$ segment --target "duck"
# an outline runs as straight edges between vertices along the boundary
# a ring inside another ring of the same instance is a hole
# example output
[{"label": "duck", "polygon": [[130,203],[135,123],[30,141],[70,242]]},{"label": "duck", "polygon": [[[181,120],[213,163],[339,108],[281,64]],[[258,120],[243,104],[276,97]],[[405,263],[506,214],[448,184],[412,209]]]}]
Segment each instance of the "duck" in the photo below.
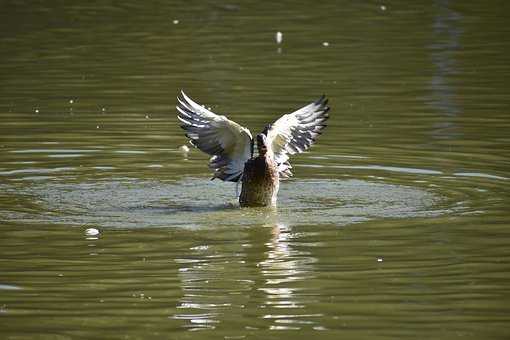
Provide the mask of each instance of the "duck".
[{"label": "duck", "polygon": [[327,126],[326,122],[329,117],[328,100],[324,94],[318,99],[290,113],[285,114],[272,123],[267,125],[254,139],[249,129],[231,120],[224,115],[216,114],[204,106],[197,103],[182,91],[177,97],[177,117],[186,136],[194,147],[211,156],[209,162],[209,167],[213,172],[212,180],[217,179],[228,182],[241,183],[241,192],[238,198],[240,207],[276,207],[280,181],[293,177],[292,168],[289,160],[292,155],[301,153],[309,149]]}]

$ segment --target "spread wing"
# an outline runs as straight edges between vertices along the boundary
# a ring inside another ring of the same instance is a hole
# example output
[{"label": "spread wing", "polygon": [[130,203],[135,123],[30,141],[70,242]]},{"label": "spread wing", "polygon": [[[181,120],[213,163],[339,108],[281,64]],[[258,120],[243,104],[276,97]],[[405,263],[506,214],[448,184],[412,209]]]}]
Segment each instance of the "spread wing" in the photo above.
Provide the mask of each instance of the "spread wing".
[{"label": "spread wing", "polygon": [[286,114],[281,117],[268,128],[266,132],[268,140],[273,152],[275,160],[279,167],[279,173],[282,178],[287,178],[292,176],[291,167],[289,160],[289,155],[300,153],[308,149],[315,141],[322,131],[326,126],[325,122],[329,118],[328,114],[329,108],[327,105],[328,101],[324,95],[316,101],[305,106],[292,113]]},{"label": "spread wing", "polygon": [[218,178],[225,181],[230,181],[237,182],[241,178],[244,168],[244,164],[251,156],[252,135],[249,130],[223,116],[218,115],[208,110],[204,107],[198,104],[188,97],[183,91],[178,99],[178,104],[176,107],[178,111],[178,118],[182,123],[181,127],[186,131],[186,135],[190,140],[191,144],[206,153],[212,156],[209,163],[209,167],[214,171],[213,179]]}]

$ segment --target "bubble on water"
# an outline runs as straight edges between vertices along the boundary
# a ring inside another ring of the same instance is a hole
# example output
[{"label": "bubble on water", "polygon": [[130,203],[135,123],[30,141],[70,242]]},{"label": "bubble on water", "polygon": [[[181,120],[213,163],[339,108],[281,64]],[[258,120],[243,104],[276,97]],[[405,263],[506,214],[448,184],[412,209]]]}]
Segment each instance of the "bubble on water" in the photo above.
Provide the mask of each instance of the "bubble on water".
[{"label": "bubble on water", "polygon": [[277,44],[281,44],[283,40],[283,33],[279,31],[275,33],[275,39]]}]

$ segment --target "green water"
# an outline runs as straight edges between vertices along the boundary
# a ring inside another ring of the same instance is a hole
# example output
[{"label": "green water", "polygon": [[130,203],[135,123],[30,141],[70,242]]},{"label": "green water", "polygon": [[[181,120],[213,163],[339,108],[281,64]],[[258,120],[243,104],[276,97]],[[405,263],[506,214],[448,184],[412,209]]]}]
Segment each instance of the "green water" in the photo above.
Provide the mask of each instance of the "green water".
[{"label": "green water", "polygon": [[[508,339],[510,316],[510,189],[510,82],[508,4],[500,1],[378,1],[294,2],[74,2],[1,1],[0,8],[0,335],[1,339],[303,339],[313,336],[323,339]],[[292,158],[295,177],[281,185],[277,210],[237,208],[234,185],[210,180],[206,156],[194,149],[185,157],[178,148],[187,142],[176,118],[175,102],[181,88],[198,101],[257,132],[280,116],[326,93],[331,105],[329,126],[310,152]],[[284,32],[282,45],[275,42],[276,31]],[[99,235],[86,235],[89,228],[99,229]]]}]

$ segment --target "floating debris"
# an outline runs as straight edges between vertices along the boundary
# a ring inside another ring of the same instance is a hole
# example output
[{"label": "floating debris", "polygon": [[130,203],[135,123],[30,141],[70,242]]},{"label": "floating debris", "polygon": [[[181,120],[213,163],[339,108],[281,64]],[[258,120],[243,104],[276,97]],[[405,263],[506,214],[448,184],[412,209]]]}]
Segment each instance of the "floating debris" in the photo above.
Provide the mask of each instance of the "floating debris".
[{"label": "floating debris", "polygon": [[378,258],[377,261],[378,262],[383,262],[383,259],[382,258]]},{"label": "floating debris", "polygon": [[73,98],[72,100],[71,98],[69,101],[69,104],[73,104],[74,102]]},{"label": "floating debris", "polygon": [[98,229],[94,228],[89,228],[85,230],[85,235],[88,236],[96,236],[100,234],[100,231]]},{"label": "floating debris", "polygon": [[329,42],[326,41],[321,44],[325,47],[328,47],[330,45]]},{"label": "floating debris", "polygon": [[101,107],[101,111],[104,113],[106,110],[107,109],[103,107],[102,109]]},{"label": "floating debris", "polygon": [[35,113],[39,113],[39,109],[35,109]]},{"label": "floating debris", "polygon": [[279,31],[275,34],[275,39],[277,44],[281,44],[283,40],[283,33]]},{"label": "floating debris", "polygon": [[381,5],[380,8],[383,12],[384,11],[388,8],[384,5]]},{"label": "floating debris", "polygon": [[149,114],[146,114],[145,119],[150,119],[150,118]]},{"label": "floating debris", "polygon": [[173,20],[173,24],[177,25],[178,23],[179,25],[179,20],[175,19]]}]

